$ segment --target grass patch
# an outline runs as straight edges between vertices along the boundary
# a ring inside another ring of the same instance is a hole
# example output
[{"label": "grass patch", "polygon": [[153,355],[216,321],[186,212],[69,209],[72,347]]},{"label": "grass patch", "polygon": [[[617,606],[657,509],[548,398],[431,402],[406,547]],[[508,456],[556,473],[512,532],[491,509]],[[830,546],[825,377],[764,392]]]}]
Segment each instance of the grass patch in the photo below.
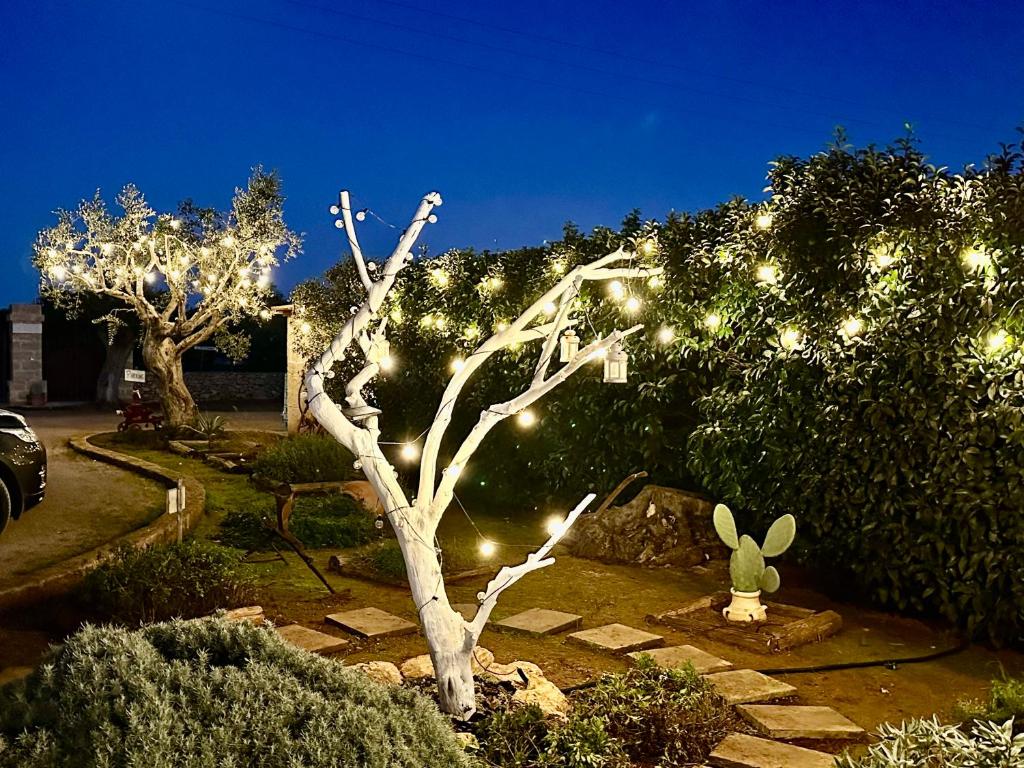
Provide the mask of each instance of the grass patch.
[{"label": "grass patch", "polygon": [[300,483],[350,480],[355,477],[352,454],[329,435],[292,435],[261,452],[252,464],[254,472],[265,479],[287,483]]},{"label": "grass patch", "polygon": [[[299,497],[296,501],[289,526],[292,533],[308,548],[349,548],[363,545],[371,541],[375,534],[373,519],[356,501],[347,496],[339,494],[319,497]],[[269,551],[273,544],[281,545],[281,539],[267,525],[273,523],[276,513],[274,504],[266,502],[260,506],[233,510],[224,515],[217,538],[221,543],[249,551]]]}]

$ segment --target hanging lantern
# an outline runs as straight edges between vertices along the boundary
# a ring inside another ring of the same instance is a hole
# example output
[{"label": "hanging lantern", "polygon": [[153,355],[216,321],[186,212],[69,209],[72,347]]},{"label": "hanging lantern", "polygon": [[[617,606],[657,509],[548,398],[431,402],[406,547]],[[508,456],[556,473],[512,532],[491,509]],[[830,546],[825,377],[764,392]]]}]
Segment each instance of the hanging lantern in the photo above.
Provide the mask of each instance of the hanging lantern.
[{"label": "hanging lantern", "polygon": [[579,350],[579,338],[573,329],[570,328],[565,331],[561,338],[560,345],[560,362],[566,363],[573,359]]},{"label": "hanging lantern", "polygon": [[615,343],[610,349],[604,361],[604,382],[609,383],[627,383],[628,356],[621,343]]},{"label": "hanging lantern", "polygon": [[374,524],[376,530],[381,531],[384,527],[385,519],[382,514],[378,514],[375,519]]}]

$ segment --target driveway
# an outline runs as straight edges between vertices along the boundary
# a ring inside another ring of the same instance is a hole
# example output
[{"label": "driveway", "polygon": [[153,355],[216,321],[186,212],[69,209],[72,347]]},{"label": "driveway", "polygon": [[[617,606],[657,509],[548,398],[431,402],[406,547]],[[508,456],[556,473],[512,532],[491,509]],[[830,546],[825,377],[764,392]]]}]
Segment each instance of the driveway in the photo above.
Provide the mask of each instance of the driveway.
[{"label": "driveway", "polygon": [[91,411],[56,411],[31,411],[24,414],[48,450],[48,482],[44,501],[10,524],[0,536],[0,578],[29,573],[94,548],[142,526],[164,511],[165,491],[159,483],[77,454],[66,445],[70,436],[117,427],[117,419],[115,415]]}]

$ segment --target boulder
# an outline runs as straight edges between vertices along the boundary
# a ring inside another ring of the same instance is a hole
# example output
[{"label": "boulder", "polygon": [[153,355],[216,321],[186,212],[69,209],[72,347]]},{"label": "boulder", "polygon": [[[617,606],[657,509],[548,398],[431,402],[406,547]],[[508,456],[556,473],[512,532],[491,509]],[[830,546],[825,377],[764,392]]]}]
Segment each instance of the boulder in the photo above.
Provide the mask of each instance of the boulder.
[{"label": "boulder", "polygon": [[562,541],[573,555],[613,563],[627,563],[657,566],[668,565],[690,567],[712,559],[727,558],[729,551],[715,533],[712,520],[713,503],[705,498],[686,491],[655,485],[646,485],[634,499],[622,506],[610,507],[599,515],[583,515],[567,533]]},{"label": "boulder", "polygon": [[[434,677],[435,673],[429,654],[425,654],[406,660],[401,666],[401,673],[404,678],[412,680]],[[474,656],[471,662],[472,670],[475,675],[482,675],[486,669],[491,667],[494,661],[494,654],[487,649],[478,646],[475,650]]]},{"label": "boulder", "polygon": [[371,661],[354,664],[351,668],[357,669],[367,675],[370,679],[383,684],[401,685],[403,681],[403,677],[397,666],[389,661]]},{"label": "boulder", "polygon": [[537,705],[546,716],[566,718],[569,710],[569,702],[564,693],[553,683],[541,674],[527,673],[528,682],[525,686],[516,690],[513,695],[513,701],[524,705]]}]

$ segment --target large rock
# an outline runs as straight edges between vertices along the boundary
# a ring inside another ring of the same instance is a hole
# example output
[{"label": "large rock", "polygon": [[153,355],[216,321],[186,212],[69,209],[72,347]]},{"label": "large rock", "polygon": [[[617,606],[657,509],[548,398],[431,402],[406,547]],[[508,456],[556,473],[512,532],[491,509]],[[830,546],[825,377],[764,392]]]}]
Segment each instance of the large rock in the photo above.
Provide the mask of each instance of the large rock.
[{"label": "large rock", "polygon": [[611,507],[599,515],[583,515],[562,539],[573,555],[602,561],[656,565],[694,566],[708,560],[728,557],[728,549],[722,544],[714,530],[712,519],[713,502],[686,491],[648,484],[633,500],[620,507]]},{"label": "large rock", "polygon": [[403,677],[397,666],[390,662],[375,660],[374,661],[364,662],[353,664],[352,668],[363,672],[366,676],[375,681],[384,684],[401,685],[403,681]]},{"label": "large rock", "polygon": [[547,679],[540,668],[536,664],[526,661],[514,661],[508,664],[491,663],[481,677],[486,680],[512,683],[516,689],[513,695],[513,701],[525,705],[536,704],[545,715],[562,718],[566,717],[570,707],[568,699],[556,685]]},{"label": "large rock", "polygon": [[[403,677],[412,680],[434,677],[435,673],[429,654],[425,654],[409,659],[402,664],[400,670]],[[475,650],[471,662],[472,671],[476,676],[483,673],[493,664],[494,656],[492,652],[485,648],[477,646]]]}]

